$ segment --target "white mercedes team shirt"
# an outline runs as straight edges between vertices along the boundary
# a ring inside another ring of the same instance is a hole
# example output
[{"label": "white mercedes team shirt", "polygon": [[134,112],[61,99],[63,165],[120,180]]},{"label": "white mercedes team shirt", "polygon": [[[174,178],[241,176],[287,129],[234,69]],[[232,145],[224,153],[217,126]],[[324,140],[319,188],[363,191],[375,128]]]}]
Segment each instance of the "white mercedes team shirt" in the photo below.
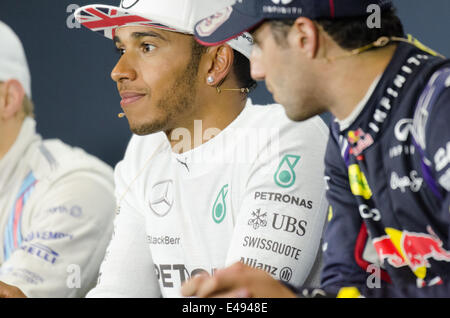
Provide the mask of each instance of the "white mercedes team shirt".
[{"label": "white mercedes team shirt", "polygon": [[[320,258],[319,247],[327,209],[325,194],[323,158],[328,137],[328,128],[319,116],[301,123],[290,122],[281,105],[255,106],[249,101],[244,110],[231,124],[212,139],[213,132],[207,130],[203,136],[194,136],[195,140],[208,140],[204,144],[181,154],[175,153],[164,133],[132,137],[124,159],[116,166],[115,175],[118,210],[113,237],[101,268],[98,284],[87,297],[179,297],[181,283],[201,271],[211,274],[216,270],[240,261],[251,266],[264,269],[277,279],[298,287],[307,281],[319,285]],[[174,132],[180,142],[174,148],[183,148],[183,139],[190,145],[188,131],[180,130]],[[199,126],[196,133],[203,131]]]},{"label": "white mercedes team shirt", "polygon": [[44,140],[35,132],[35,120],[26,117],[19,135],[12,147],[0,161],[0,281],[19,287],[29,297],[83,297],[95,285],[99,268],[112,233],[115,207],[113,175],[113,169],[80,149],[70,147],[58,140]]}]

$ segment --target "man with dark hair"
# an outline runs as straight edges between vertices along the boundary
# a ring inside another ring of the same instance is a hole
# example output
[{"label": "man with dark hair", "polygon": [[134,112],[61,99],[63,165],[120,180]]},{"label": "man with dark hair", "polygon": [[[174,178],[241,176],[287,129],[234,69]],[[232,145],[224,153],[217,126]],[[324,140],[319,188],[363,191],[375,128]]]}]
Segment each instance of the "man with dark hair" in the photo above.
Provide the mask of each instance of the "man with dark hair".
[{"label": "man with dark hair", "polygon": [[[401,24],[389,0],[294,0],[288,1],[244,0],[197,24],[196,35],[201,43],[216,45],[246,30],[252,30],[256,44],[251,58],[253,79],[265,79],[276,101],[284,105],[288,116],[300,122],[328,110],[334,115],[325,161],[328,186],[327,197],[330,204],[327,228],[324,235],[324,264],[321,280],[321,290],[299,289],[299,296],[334,295],[341,297],[450,296],[450,282],[449,208],[450,202],[450,132],[448,122],[450,114],[450,62],[425,47],[411,37],[405,38]],[[194,279],[184,286],[184,295],[210,296],[214,295],[279,296],[288,297],[294,294],[286,287],[275,282],[262,273],[238,264],[219,272],[212,278],[202,277]],[[213,25],[214,32],[199,32],[204,24]],[[374,18],[379,20],[379,28],[371,28]],[[228,19],[216,19],[221,15]]]},{"label": "man with dark hair", "polygon": [[[252,38],[246,34],[220,45],[208,48],[200,46],[193,36],[195,22],[224,6],[232,4],[235,0],[174,0],[132,1],[122,0],[120,7],[90,5],[81,8],[74,14],[80,23],[113,39],[120,56],[111,74],[122,98],[121,105],[134,133],[123,160],[116,167],[115,174],[118,214],[115,221],[115,231],[102,266],[98,285],[89,293],[88,297],[178,297],[183,281],[199,273],[211,272],[238,261],[266,270],[272,277],[300,286],[306,282],[315,281],[320,265],[319,247],[327,210],[321,160],[325,151],[328,129],[318,116],[299,126],[288,119],[280,105],[257,106],[252,104],[247,94],[255,84],[251,77],[249,60]],[[209,32],[207,24],[202,30]]]}]

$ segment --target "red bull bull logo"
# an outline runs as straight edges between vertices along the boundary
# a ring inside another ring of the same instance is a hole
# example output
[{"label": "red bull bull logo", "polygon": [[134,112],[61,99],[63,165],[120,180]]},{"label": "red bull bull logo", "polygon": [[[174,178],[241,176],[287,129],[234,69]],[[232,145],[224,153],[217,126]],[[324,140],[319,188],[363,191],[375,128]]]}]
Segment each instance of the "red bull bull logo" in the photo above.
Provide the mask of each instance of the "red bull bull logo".
[{"label": "red bull bull logo", "polygon": [[430,266],[429,259],[433,259],[437,261],[443,261],[450,262],[450,252],[443,248],[443,242],[434,234],[432,230],[428,227],[429,234],[402,231],[392,228],[385,228],[387,235],[374,239],[373,243],[381,262],[387,261],[391,266],[398,268],[405,266],[409,266],[416,277],[422,281],[426,276],[427,270]]},{"label": "red bull bull logo", "polygon": [[351,145],[350,152],[352,154],[355,156],[359,156],[365,149],[371,146],[374,142],[373,138],[370,134],[366,134],[360,127],[358,130],[354,131],[349,131],[348,134],[348,141]]}]

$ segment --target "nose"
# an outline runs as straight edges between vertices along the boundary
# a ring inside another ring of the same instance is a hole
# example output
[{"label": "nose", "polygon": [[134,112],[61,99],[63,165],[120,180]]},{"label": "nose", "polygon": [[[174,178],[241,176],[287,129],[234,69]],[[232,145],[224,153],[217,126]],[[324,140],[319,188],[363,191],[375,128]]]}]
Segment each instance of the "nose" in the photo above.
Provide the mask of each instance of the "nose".
[{"label": "nose", "polygon": [[136,72],[134,68],[132,66],[130,62],[129,58],[126,53],[121,56],[121,57],[115,66],[111,73],[111,79],[117,83],[122,82],[126,80],[134,81],[136,78]]},{"label": "nose", "polygon": [[261,81],[265,79],[266,75],[265,73],[265,69],[262,60],[262,53],[260,48],[256,46],[255,46],[252,51],[250,59],[251,67],[251,77],[256,81]]}]

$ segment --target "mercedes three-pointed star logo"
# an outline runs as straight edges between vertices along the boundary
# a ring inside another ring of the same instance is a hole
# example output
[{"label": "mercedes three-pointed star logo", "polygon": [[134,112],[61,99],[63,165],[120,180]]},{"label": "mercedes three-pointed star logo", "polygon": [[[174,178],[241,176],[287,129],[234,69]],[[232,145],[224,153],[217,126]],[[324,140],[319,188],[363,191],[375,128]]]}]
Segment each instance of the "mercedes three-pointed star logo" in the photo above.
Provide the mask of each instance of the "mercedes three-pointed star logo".
[{"label": "mercedes three-pointed star logo", "polygon": [[149,203],[151,210],[158,216],[163,217],[169,213],[173,205],[174,198],[173,193],[173,180],[166,180],[157,183],[153,185],[151,193],[151,197]]}]

